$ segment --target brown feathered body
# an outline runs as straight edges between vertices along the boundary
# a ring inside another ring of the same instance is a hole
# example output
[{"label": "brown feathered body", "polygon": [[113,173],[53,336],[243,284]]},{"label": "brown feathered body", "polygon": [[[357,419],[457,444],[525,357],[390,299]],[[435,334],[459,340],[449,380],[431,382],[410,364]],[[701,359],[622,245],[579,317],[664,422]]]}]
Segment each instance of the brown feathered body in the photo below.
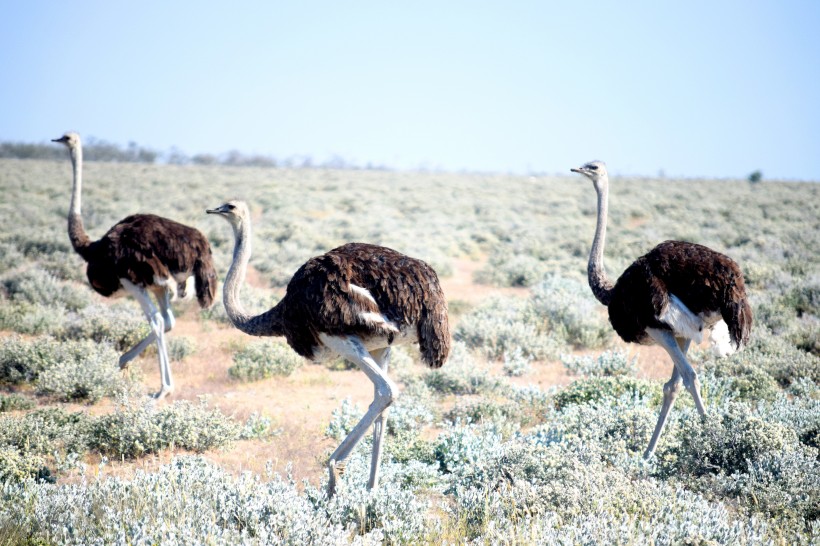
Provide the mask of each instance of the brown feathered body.
[{"label": "brown feathered body", "polygon": [[674,295],[694,314],[704,318],[722,319],[727,324],[732,343],[738,348],[748,341],[752,323],[752,311],[746,295],[743,275],[737,263],[725,255],[698,244],[679,241],[667,241],[658,245],[627,268],[614,285],[608,307],[610,323],[625,342],[652,343],[646,332],[646,328],[670,329],[669,325],[658,319],[670,303],[670,295]]},{"label": "brown feathered body", "polygon": [[178,295],[184,296],[186,280],[194,275],[197,299],[202,308],[209,308],[213,303],[217,287],[217,277],[213,262],[210,245],[206,237],[196,229],[162,217],[150,214],[135,214],[127,217],[112,227],[103,237],[96,241],[90,241],[82,228],[82,220],[78,217],[69,217],[69,235],[74,248],[87,262],[87,277],[92,287],[103,296],[110,296],[122,289],[121,279],[125,279],[138,286],[151,290],[169,283],[176,283]]},{"label": "brown feathered body", "polygon": [[[446,361],[450,348],[450,339],[446,301],[435,271],[426,263],[385,247],[361,243],[349,243],[309,260],[297,270],[287,287],[286,294],[276,306],[254,319],[268,324],[255,330],[256,335],[284,335],[289,345],[302,356],[313,359],[322,351],[320,333],[332,336],[356,336],[365,341],[372,338],[386,339],[389,344],[409,328],[415,328],[422,360],[431,367],[438,368]],[[384,320],[373,320],[374,316],[381,316]]]}]

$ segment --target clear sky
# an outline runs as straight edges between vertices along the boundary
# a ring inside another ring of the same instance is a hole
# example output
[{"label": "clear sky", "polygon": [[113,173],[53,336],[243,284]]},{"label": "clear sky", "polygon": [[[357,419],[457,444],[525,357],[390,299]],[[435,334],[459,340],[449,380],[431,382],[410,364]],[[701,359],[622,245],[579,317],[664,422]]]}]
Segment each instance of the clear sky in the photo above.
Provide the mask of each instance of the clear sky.
[{"label": "clear sky", "polygon": [[70,130],[122,145],[132,142],[162,151],[175,147],[187,154],[238,151],[280,158],[307,154],[319,163],[336,155],[359,165],[370,163],[396,168],[561,173],[590,159],[603,159],[614,173],[671,176],[744,177],[758,168],[766,178],[820,180],[820,0],[524,2],[507,1],[377,1],[230,2],[143,0],[136,2],[19,0],[0,4],[0,140],[43,142]]}]

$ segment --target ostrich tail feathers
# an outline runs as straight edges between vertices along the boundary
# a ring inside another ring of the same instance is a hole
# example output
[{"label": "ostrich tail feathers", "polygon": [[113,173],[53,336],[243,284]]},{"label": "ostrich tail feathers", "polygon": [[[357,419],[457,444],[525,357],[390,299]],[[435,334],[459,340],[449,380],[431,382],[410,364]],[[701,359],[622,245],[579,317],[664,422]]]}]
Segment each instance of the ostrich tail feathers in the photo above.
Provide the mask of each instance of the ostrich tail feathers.
[{"label": "ostrich tail feathers", "polygon": [[447,308],[442,298],[432,308],[425,305],[423,309],[417,326],[418,328],[419,347],[422,359],[430,368],[439,368],[446,362],[451,346],[451,338],[449,329]]},{"label": "ostrich tail feathers", "polygon": [[206,309],[210,308],[213,304],[215,300],[217,288],[217,275],[211,257],[206,259],[202,258],[196,260],[194,267],[195,285],[196,289],[197,299],[201,308]]},{"label": "ostrich tail feathers", "polygon": [[753,321],[753,315],[752,310],[747,298],[744,297],[736,301],[728,302],[721,310],[721,315],[726,323],[731,341],[738,350],[748,343]]}]

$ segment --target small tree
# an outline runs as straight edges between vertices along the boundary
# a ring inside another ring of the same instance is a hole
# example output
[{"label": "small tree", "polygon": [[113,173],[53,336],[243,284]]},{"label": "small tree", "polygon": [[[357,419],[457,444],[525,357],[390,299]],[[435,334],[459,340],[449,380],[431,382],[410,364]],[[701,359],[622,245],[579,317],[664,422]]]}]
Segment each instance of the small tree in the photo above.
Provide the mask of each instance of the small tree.
[{"label": "small tree", "polygon": [[757,183],[761,181],[763,177],[763,175],[761,171],[760,170],[756,170],[749,174],[748,178],[749,182],[753,183]]}]

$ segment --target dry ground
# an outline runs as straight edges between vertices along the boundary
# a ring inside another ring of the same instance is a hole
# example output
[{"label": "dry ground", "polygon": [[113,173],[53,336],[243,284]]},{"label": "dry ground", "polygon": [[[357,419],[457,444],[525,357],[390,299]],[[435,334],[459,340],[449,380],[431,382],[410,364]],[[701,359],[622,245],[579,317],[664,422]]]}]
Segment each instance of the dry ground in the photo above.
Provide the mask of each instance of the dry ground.
[{"label": "dry ground", "polygon": [[[236,472],[247,470],[261,474],[269,463],[276,472],[284,475],[290,462],[293,476],[298,480],[306,478],[316,485],[324,474],[324,462],[336,443],[322,434],[333,412],[347,397],[363,409],[372,401],[373,386],[359,370],[331,370],[324,366],[307,364],[288,377],[277,377],[250,383],[235,382],[228,375],[234,349],[247,341],[247,336],[229,326],[200,319],[196,305],[181,301],[175,308],[178,320],[170,336],[184,336],[194,339],[196,352],[171,366],[177,391],[159,404],[164,404],[181,399],[196,401],[202,396],[207,396],[209,404],[242,422],[255,412],[268,416],[278,434],[265,441],[240,441],[225,449],[208,451],[206,456],[221,466]],[[453,275],[441,281],[448,300],[464,307],[472,306],[493,295],[524,297],[528,290],[521,288],[499,288],[473,283],[473,273],[483,264],[479,261],[464,259],[455,262]],[[628,346],[618,342],[631,355],[638,355],[639,375],[661,381],[671,373],[671,362],[661,348]],[[536,385],[542,389],[568,384],[571,380],[560,362],[534,362],[531,373],[511,381],[523,385]],[[103,470],[106,474],[128,476],[138,469],[154,470],[171,459],[176,453],[166,452],[129,462],[110,461]],[[154,392],[160,384],[156,355],[149,352],[131,363],[142,371],[146,392]],[[113,401],[105,400],[93,406],[74,405],[69,409],[98,414],[112,411]],[[260,288],[268,286],[265,279],[254,271],[249,271],[248,282]],[[97,474],[99,458],[91,456],[87,470],[90,474]]]}]

